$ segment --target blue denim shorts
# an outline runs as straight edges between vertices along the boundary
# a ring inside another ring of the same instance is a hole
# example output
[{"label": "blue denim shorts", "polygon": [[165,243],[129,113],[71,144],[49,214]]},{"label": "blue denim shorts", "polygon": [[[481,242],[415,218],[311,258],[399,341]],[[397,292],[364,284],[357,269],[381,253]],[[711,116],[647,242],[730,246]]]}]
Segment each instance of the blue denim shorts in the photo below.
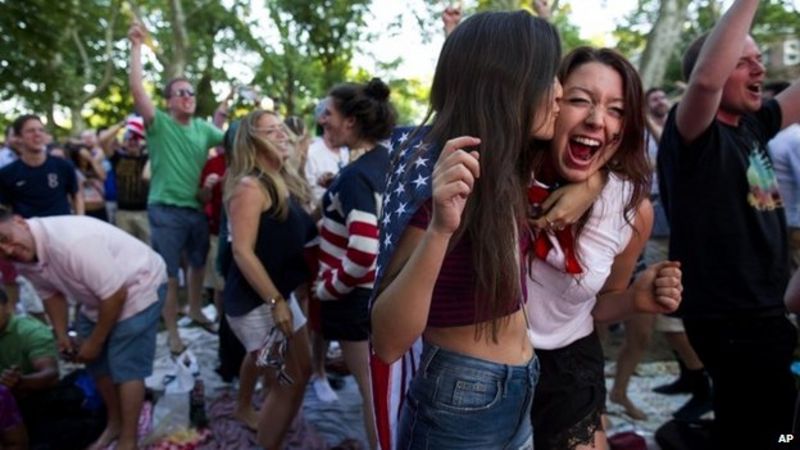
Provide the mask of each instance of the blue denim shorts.
[{"label": "blue denim shorts", "polygon": [[397,438],[397,449],[533,449],[533,431],[530,419],[530,413],[534,390],[539,374],[539,362],[535,355],[526,365],[516,366],[499,364],[448,351],[425,342],[419,369],[412,381],[401,410]]},{"label": "blue denim shorts", "polygon": [[181,260],[181,256],[185,254],[189,265],[194,268],[199,268],[205,265],[210,243],[209,236],[208,220],[205,214],[201,211],[190,208],[156,204],[150,204],[148,208],[148,215],[151,232],[151,243],[153,248],[166,261],[168,277],[173,278],[177,276]]},{"label": "blue denim shorts", "polygon": [[[113,382],[117,384],[134,380],[143,380],[151,375],[156,348],[156,337],[166,292],[166,283],[158,289],[158,301],[136,314],[117,323],[111,331],[98,358],[86,365],[87,370],[95,377],[104,376],[110,376]],[[97,324],[80,313],[77,323],[77,330],[82,339],[86,339],[92,332]]]}]

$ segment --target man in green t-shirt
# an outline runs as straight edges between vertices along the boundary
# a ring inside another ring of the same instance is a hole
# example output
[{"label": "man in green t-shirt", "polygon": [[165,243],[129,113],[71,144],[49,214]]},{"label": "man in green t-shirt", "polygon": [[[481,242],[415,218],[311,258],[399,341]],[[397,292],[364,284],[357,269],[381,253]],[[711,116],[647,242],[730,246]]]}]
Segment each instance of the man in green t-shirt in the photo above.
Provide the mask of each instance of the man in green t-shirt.
[{"label": "man in green t-shirt", "polygon": [[39,320],[28,317],[15,317],[13,306],[4,291],[0,288],[0,384],[4,385],[17,395],[23,395],[52,388],[58,383],[59,377],[55,339],[51,330]]},{"label": "man in green t-shirt", "polygon": [[[223,133],[216,125],[194,117],[196,107],[195,93],[191,84],[185,77],[174,78],[167,83],[163,92],[167,107],[166,112],[157,109],[144,88],[141,55],[141,49],[146,33],[141,24],[135,22],[128,31],[131,44],[131,66],[129,80],[136,110],[144,119],[151,166],[151,176],[148,207],[152,247],[165,259],[169,280],[165,306],[163,312],[170,350],[174,353],[180,353],[184,347],[177,329],[177,300],[178,282],[177,278],[181,257],[185,256],[189,266],[188,284],[189,318],[207,328],[212,325],[202,312],[202,288],[205,261],[209,246],[208,222],[196,197],[201,171],[207,159],[209,148],[222,143]],[[224,101],[215,114],[215,124],[223,123],[227,108]]]}]

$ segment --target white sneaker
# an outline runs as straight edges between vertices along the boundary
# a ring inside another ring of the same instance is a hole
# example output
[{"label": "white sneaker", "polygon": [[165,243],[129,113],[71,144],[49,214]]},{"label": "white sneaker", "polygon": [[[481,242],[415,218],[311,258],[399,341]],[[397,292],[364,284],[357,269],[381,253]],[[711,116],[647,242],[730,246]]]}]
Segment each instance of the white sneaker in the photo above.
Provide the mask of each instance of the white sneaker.
[{"label": "white sneaker", "polygon": [[312,385],[315,393],[318,399],[324,403],[331,403],[338,400],[338,395],[332,388],[329,383],[326,377],[322,377],[314,376],[312,380]]}]

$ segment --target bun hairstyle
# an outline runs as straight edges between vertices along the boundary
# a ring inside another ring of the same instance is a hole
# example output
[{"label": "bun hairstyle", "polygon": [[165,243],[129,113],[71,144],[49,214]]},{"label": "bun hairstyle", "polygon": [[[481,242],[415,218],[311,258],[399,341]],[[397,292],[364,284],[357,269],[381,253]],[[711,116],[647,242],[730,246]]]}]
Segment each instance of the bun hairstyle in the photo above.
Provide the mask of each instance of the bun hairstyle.
[{"label": "bun hairstyle", "polygon": [[368,96],[378,101],[383,101],[387,100],[390,94],[390,89],[383,81],[378,78],[373,78],[364,88],[364,93]]},{"label": "bun hairstyle", "polygon": [[358,133],[361,138],[377,141],[385,139],[390,136],[396,121],[396,113],[389,99],[391,88],[378,78],[374,78],[366,84],[346,83],[335,86],[329,93],[334,105],[343,116],[355,118],[358,128]]}]

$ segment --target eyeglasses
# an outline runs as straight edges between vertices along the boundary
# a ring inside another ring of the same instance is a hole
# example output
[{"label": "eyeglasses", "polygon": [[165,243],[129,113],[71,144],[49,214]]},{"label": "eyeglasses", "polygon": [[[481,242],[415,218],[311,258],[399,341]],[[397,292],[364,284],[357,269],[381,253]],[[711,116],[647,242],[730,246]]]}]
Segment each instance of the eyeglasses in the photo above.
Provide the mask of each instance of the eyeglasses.
[{"label": "eyeglasses", "polygon": [[195,96],[195,92],[193,90],[189,89],[177,89],[172,95],[172,96],[183,97],[193,97]]},{"label": "eyeglasses", "polygon": [[277,371],[277,379],[280,384],[286,386],[291,385],[295,382],[288,373],[286,366],[286,355],[288,347],[288,339],[277,327],[273,327],[266,339],[262,348],[259,353],[256,363],[257,367],[272,368]]}]

